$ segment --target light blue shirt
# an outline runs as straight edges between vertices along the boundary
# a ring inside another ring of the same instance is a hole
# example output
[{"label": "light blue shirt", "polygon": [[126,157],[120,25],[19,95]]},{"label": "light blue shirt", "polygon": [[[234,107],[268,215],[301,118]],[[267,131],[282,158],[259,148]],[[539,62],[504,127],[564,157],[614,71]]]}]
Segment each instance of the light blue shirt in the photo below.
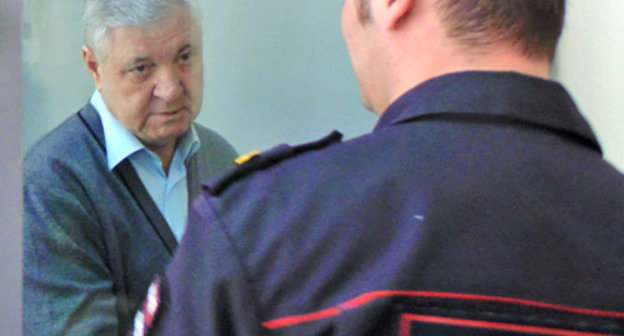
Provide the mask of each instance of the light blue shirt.
[{"label": "light blue shirt", "polygon": [[164,172],[160,158],[148,149],[117,119],[110,113],[101,96],[97,89],[93,94],[90,101],[97,111],[102,121],[107,157],[108,170],[112,170],[127,157],[136,171],[143,184],[165,218],[176,238],[179,242],[184,232],[188,214],[188,191],[185,161],[198,151],[200,144],[199,138],[193,126],[178,142],[170,167],[168,175]]}]

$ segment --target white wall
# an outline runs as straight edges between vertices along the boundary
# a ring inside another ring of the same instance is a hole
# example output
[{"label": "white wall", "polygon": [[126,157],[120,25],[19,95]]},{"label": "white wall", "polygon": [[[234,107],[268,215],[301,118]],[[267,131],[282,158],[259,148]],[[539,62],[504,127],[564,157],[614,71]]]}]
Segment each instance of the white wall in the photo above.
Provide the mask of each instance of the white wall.
[{"label": "white wall", "polygon": [[83,64],[81,55],[82,37],[80,26],[80,17],[82,0],[51,1],[47,0],[24,0],[23,52],[24,82],[23,86],[24,108],[23,114],[24,126],[24,150],[30,148],[33,143],[63,120],[86,104],[94,88],[91,80]]},{"label": "white wall", "polygon": [[[340,29],[341,1],[285,0],[260,1],[256,0],[232,0],[228,1],[200,1],[202,7],[205,51],[205,101],[197,121],[220,132],[242,153],[255,149],[264,149],[280,142],[297,143],[320,138],[333,129],[340,129],[348,138],[372,130],[376,116],[362,108],[356,81],[352,73]],[[81,0],[26,0],[24,17],[24,146],[27,150],[36,140],[86,103],[93,89],[93,84],[84,67],[81,56],[82,39],[80,25]]]},{"label": "white wall", "polygon": [[624,18],[624,0],[568,0],[568,14],[564,32],[556,60],[556,76],[570,91],[585,116],[597,134],[607,159],[624,172]]}]

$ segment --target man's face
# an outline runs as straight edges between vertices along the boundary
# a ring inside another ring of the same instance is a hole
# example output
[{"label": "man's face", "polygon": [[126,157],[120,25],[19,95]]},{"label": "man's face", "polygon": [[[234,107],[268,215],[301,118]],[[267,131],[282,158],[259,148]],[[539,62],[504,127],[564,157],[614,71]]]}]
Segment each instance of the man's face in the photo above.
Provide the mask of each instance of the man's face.
[{"label": "man's face", "polygon": [[89,67],[104,101],[112,114],[150,149],[174,145],[177,138],[185,133],[198,114],[202,103],[203,83],[202,49],[199,28],[192,17],[186,11],[179,11],[154,28],[118,27],[111,29],[104,47],[105,60]]},{"label": "man's face", "polygon": [[367,29],[370,24],[369,0],[345,0],[343,5],[342,22],[342,29],[346,45],[351,57],[352,66],[360,87],[362,103],[367,108],[371,110],[373,108],[371,99],[372,89],[370,43]]}]

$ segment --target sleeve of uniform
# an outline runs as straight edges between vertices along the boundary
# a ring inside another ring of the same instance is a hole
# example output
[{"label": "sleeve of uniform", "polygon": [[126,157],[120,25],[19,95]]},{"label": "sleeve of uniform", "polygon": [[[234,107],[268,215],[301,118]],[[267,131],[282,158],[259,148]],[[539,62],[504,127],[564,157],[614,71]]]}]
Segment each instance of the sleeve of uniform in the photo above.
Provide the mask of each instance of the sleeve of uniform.
[{"label": "sleeve of uniform", "polygon": [[35,182],[26,177],[24,188],[24,269],[23,292],[24,315],[23,319],[24,335],[118,335],[117,316],[111,276],[105,261],[106,251],[98,224],[86,196],[82,195],[79,186],[62,185],[53,178],[45,179],[39,178]]},{"label": "sleeve of uniform", "polygon": [[[249,280],[246,276],[245,267],[229,237],[225,223],[220,223],[211,206],[210,200],[205,196],[196,201],[189,216],[189,222],[186,233],[173,261],[168,268],[165,277],[161,280],[162,288],[159,307],[155,315],[154,325],[144,327],[151,330],[150,335],[209,335],[213,336],[236,335],[263,335],[253,290]],[[135,320],[135,336],[142,326],[137,327]]]}]

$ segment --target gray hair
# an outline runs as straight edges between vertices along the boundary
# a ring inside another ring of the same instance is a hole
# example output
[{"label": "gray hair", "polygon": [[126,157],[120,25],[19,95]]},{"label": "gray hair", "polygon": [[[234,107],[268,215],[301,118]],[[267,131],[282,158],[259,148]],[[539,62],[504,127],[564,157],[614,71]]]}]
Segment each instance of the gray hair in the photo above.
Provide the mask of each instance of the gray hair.
[{"label": "gray hair", "polygon": [[197,24],[200,24],[201,18],[196,1],[192,0],[85,0],[83,5],[82,22],[84,41],[85,45],[93,50],[97,57],[102,60],[105,56],[104,47],[108,33],[111,28],[123,26],[132,27],[149,27],[157,24],[177,10],[181,8],[189,12],[194,18]]}]

